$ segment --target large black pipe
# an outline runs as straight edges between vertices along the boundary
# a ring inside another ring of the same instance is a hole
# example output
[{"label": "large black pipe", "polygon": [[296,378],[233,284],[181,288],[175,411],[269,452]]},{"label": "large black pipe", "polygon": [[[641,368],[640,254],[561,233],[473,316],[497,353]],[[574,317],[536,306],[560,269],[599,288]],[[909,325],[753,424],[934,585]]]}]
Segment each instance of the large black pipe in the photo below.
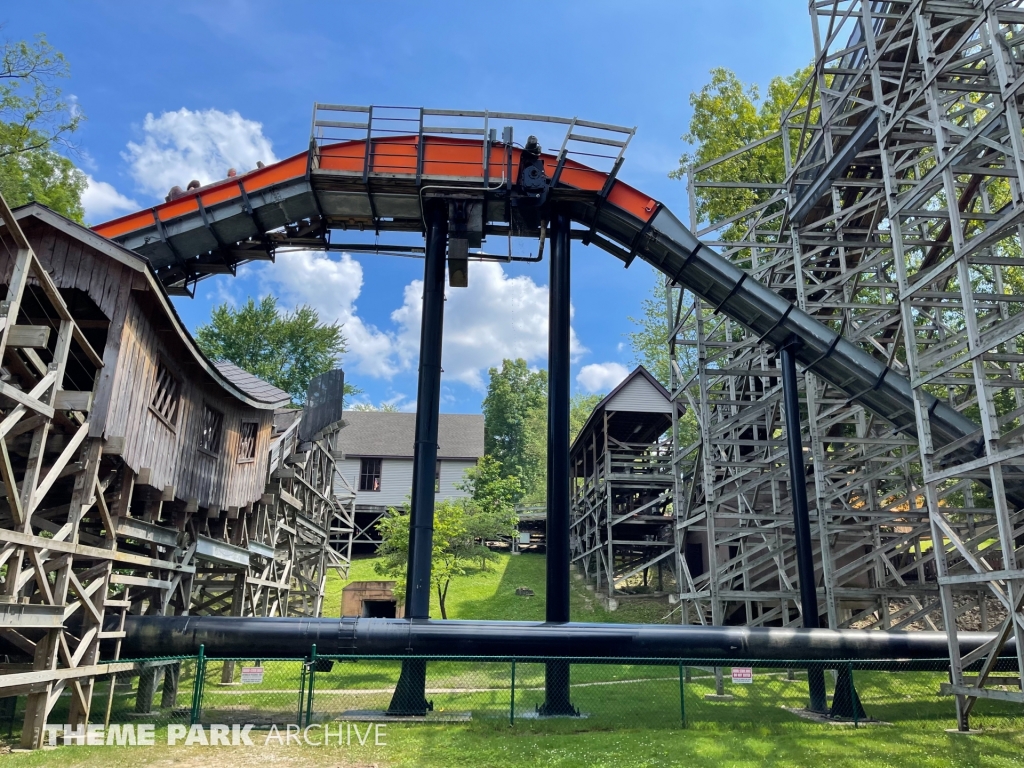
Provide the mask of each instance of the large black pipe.
[{"label": "large black pipe", "polygon": [[[431,573],[439,412],[443,329],[445,262],[447,234],[447,210],[439,204],[427,210],[428,226],[426,237],[420,350],[415,428],[405,615],[411,619],[428,619],[431,593]],[[410,660],[403,663],[400,677],[388,712],[395,715],[422,715],[431,707],[425,698],[426,664],[420,660]]]},{"label": "large black pipe", "polygon": [[[793,509],[798,578],[804,628],[819,628],[819,617],[810,527],[809,511],[800,424],[800,411],[795,352],[801,342],[792,336],[780,348],[783,385],[783,393],[789,465],[790,496]],[[809,709],[814,712],[827,712],[827,707],[824,677],[820,669],[809,673]]]},{"label": "large black pipe", "polygon": [[[873,669],[904,669],[906,660],[922,660],[920,668],[948,670],[949,649],[945,632],[914,632],[679,625],[652,625],[486,621],[337,618],[269,618],[128,616],[121,657],[132,658],[195,654],[201,644],[207,656],[245,658],[256,654],[262,658],[303,658],[315,642],[318,655],[394,655],[681,659],[704,660],[755,660],[764,662],[857,660],[870,662]],[[995,637],[992,633],[957,633],[962,656]],[[1016,644],[1011,639],[1001,651],[1009,663],[1015,663]]]},{"label": "large black pipe", "polygon": [[[568,622],[570,618],[570,476],[569,453],[570,359],[570,217],[558,210],[552,217],[550,229],[551,236],[549,295],[548,400],[546,522],[545,544],[546,550],[546,620],[551,623]],[[570,700],[570,669],[568,663],[552,661],[545,666],[545,701],[539,712],[547,716],[578,715]]]}]

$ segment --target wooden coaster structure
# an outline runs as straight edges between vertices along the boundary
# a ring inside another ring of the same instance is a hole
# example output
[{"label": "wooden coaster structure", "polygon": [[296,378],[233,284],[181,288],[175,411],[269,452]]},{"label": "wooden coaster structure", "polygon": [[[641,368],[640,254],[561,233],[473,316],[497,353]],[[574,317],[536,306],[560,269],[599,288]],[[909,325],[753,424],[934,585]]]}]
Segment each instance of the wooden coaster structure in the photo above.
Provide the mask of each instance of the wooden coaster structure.
[{"label": "wooden coaster structure", "polygon": [[348,570],[353,508],[333,498],[334,442],[340,423],[324,423],[307,440],[299,440],[303,411],[284,408],[290,397],[238,369],[204,359],[179,322],[158,279],[144,260],[35,204],[12,212],[0,197],[0,280],[8,287],[0,309],[0,477],[3,481],[0,525],[0,650],[8,659],[0,668],[0,698],[27,696],[21,745],[40,747],[50,713],[61,703],[61,722],[75,726],[108,718],[114,687],[108,684],[106,702],[93,699],[97,678],[116,673],[140,674],[136,710],[147,713],[160,680],[172,707],[176,695],[177,666],[118,662],[125,614],[176,615],[195,613],[260,616],[319,615],[328,569]]}]

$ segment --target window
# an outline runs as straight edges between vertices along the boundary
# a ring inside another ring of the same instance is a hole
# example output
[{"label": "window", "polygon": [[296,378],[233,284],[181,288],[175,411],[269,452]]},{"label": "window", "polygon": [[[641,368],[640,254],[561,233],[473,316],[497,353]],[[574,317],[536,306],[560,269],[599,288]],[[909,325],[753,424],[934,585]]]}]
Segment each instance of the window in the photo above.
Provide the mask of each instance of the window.
[{"label": "window", "polygon": [[207,405],[204,405],[199,440],[199,449],[216,455],[220,450],[223,419],[223,414]]},{"label": "window", "polygon": [[155,391],[150,405],[153,411],[165,422],[172,427],[176,426],[179,402],[180,386],[178,381],[166,366],[160,361],[157,368]]},{"label": "window", "polygon": [[256,444],[259,426],[257,422],[241,422],[238,458],[239,462],[254,461],[256,454]]},{"label": "window", "polygon": [[440,460],[437,460],[435,465],[434,492],[439,494],[440,490],[441,466]]},{"label": "window", "polygon": [[359,485],[359,491],[371,491],[376,492],[381,490],[381,470],[382,460],[379,458],[361,458]]}]

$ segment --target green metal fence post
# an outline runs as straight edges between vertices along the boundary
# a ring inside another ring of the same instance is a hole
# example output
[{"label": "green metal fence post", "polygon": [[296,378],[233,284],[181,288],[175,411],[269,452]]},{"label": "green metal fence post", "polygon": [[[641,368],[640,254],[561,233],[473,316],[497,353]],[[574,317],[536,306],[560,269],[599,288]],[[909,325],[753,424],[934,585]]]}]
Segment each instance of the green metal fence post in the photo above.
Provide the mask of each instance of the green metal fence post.
[{"label": "green metal fence post", "polygon": [[680,704],[681,723],[684,728],[686,726],[685,705],[685,682],[686,668],[684,664],[680,662],[679,667]]},{"label": "green metal fence post", "polygon": [[515,686],[516,664],[515,658],[511,663],[511,686],[510,709],[510,726],[514,726],[515,700]]},{"label": "green metal fence post", "polygon": [[[192,705],[190,715],[190,725],[194,725],[198,723],[202,704],[202,694],[203,682],[205,679],[205,670],[206,662],[204,645],[201,644],[197,655],[195,676],[193,686],[193,692]],[[111,684],[114,685],[113,678]]]},{"label": "green metal fence post", "polygon": [[306,692],[307,663],[304,659],[301,664],[300,687],[298,701],[298,708],[296,720],[296,724],[301,726],[304,714],[304,704]]},{"label": "green metal fence post", "polygon": [[317,651],[315,642],[311,647],[308,696],[306,710],[306,726],[310,725],[312,717],[314,698],[314,690],[315,674],[317,662]]}]

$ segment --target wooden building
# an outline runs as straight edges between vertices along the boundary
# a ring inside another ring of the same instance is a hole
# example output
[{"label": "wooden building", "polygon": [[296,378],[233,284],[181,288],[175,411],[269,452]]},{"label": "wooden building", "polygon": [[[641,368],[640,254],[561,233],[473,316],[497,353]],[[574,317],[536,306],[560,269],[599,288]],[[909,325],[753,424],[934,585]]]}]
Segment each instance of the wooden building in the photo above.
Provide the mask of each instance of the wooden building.
[{"label": "wooden building", "polygon": [[572,561],[599,593],[603,593],[612,609],[628,585],[646,587],[645,593],[665,591],[666,570],[674,574],[676,546],[675,519],[672,510],[674,479],[672,469],[670,431],[674,406],[668,391],[641,365],[599,402],[569,449],[572,472],[571,499],[571,534]]},{"label": "wooden building", "polygon": [[[363,551],[375,551],[380,541],[375,524],[390,508],[407,505],[412,490],[415,414],[373,411],[347,411],[338,438],[339,455],[336,495],[345,499],[349,493],[355,493],[355,546]],[[466,470],[474,466],[484,454],[484,420],[481,414],[439,414],[438,449],[435,480],[436,500],[468,497],[468,493],[460,487],[464,480]]]},{"label": "wooden building", "polygon": [[[290,395],[229,364],[212,362],[202,354],[178,318],[164,288],[145,259],[34,203],[11,212],[0,198],[0,327],[0,493],[0,652],[11,661],[0,674],[0,697],[28,695],[22,745],[39,746],[49,712],[62,694],[70,693],[69,724],[88,722],[95,676],[132,668],[132,663],[99,664],[101,658],[117,658],[125,613],[217,613],[231,615],[318,615],[328,567],[346,567],[352,532],[352,508],[338,502],[332,491],[337,423],[320,423],[303,436],[303,412],[288,407]],[[166,669],[165,691],[175,689],[175,671]]]}]

